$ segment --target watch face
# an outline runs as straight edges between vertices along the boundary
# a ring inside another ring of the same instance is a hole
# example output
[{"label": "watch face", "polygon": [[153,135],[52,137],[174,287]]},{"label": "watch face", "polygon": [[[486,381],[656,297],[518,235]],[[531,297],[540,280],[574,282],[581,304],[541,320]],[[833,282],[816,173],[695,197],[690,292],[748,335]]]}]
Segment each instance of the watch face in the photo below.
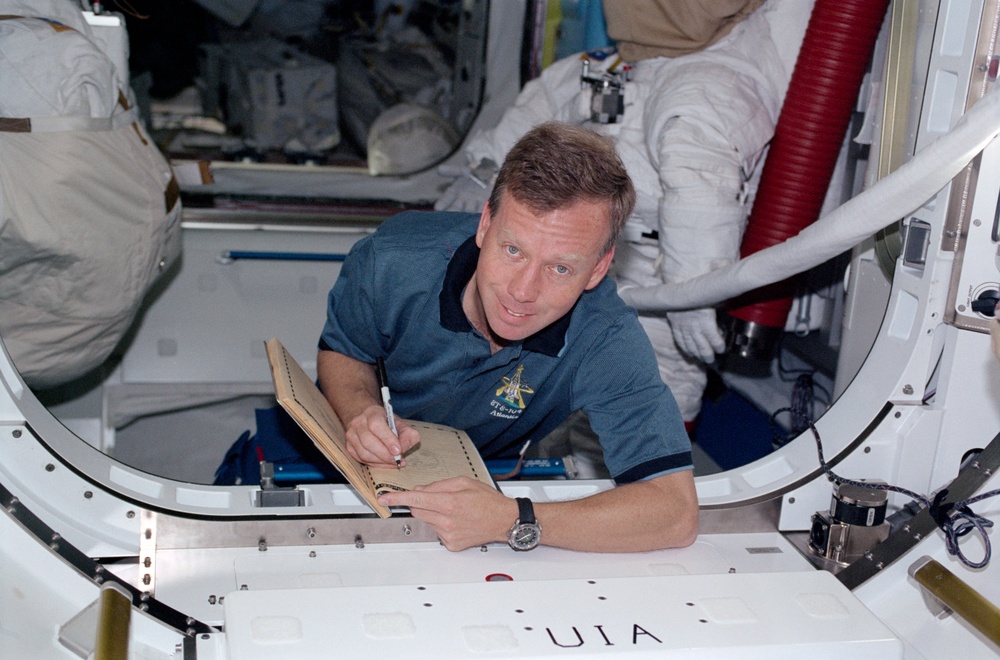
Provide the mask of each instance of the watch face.
[{"label": "watch face", "polygon": [[518,524],[515,528],[511,530],[509,537],[510,545],[517,550],[529,550],[537,546],[540,540],[540,530],[537,524],[525,524]]}]

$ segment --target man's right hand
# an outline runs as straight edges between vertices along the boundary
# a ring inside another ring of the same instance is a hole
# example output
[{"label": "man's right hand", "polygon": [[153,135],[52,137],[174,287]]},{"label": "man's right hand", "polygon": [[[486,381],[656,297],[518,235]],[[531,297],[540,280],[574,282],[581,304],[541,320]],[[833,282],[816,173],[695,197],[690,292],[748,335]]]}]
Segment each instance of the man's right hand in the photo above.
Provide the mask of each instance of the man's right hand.
[{"label": "man's right hand", "polygon": [[[420,442],[419,432],[397,416],[395,420],[399,436],[394,435],[388,425],[385,408],[378,405],[371,405],[349,423],[345,429],[348,454],[357,461],[375,467],[396,467],[394,456],[403,455]],[[401,464],[405,465],[405,457]]]}]

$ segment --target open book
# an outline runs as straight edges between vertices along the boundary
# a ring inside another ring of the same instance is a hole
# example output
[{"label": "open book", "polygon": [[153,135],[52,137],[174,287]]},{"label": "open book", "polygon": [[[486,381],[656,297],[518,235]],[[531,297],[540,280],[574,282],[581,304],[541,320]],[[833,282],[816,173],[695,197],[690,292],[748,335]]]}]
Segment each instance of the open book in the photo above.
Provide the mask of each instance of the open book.
[{"label": "open book", "polygon": [[365,501],[383,518],[391,516],[390,510],[377,502],[378,494],[390,491],[403,491],[451,477],[464,475],[495,487],[494,482],[476,448],[466,433],[443,425],[408,421],[420,434],[422,442],[405,454],[406,464],[403,468],[375,468],[360,463],[348,455],[344,427],[331,406],[310,378],[277,339],[270,339],[266,345],[277,401],[313,441],[326,458],[337,468]]}]

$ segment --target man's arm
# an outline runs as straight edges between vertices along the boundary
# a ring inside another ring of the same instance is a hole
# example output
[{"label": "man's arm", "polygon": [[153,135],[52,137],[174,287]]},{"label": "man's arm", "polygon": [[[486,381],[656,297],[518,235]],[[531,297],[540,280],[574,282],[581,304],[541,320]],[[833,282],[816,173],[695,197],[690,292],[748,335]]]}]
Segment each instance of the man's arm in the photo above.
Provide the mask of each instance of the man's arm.
[{"label": "man's arm", "polygon": [[[536,517],[542,530],[542,544],[581,551],[602,552],[643,551],[690,545],[696,539],[698,524],[698,506],[692,470],[685,470],[621,486],[579,500],[534,504]],[[408,506],[415,517],[429,524],[449,550],[456,551],[491,542],[506,542],[508,531],[519,514],[516,502],[484,484],[462,477],[438,482],[409,492],[386,493],[378,500],[386,506]]]},{"label": "man's arm", "polygon": [[320,350],[317,359],[317,371],[320,388],[345,427],[348,452],[354,459],[366,464],[376,466],[396,466],[394,456],[405,453],[419,442],[419,433],[404,421],[397,418],[398,438],[393,434],[388,425],[373,366],[333,351]]}]

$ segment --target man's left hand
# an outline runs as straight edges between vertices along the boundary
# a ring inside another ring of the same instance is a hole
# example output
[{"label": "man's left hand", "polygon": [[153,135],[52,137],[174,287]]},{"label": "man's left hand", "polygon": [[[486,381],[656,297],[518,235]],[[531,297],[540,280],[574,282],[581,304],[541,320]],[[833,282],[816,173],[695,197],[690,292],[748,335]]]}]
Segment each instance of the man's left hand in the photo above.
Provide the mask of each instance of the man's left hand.
[{"label": "man's left hand", "polygon": [[507,532],[518,516],[517,503],[490,486],[466,477],[457,477],[418,487],[411,491],[386,493],[379,497],[379,502],[385,506],[407,506],[414,517],[429,524],[447,549],[456,551],[493,542],[505,542]]}]

